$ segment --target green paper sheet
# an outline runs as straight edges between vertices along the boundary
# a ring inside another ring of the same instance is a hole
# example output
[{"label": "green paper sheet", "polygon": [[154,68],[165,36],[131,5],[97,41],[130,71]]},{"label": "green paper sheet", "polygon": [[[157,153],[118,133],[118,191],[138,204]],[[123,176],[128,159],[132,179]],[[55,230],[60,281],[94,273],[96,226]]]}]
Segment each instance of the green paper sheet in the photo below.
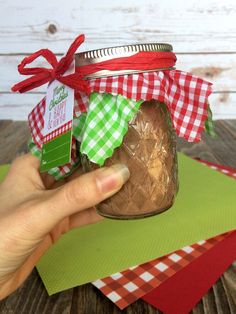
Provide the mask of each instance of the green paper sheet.
[{"label": "green paper sheet", "polygon": [[47,290],[50,295],[63,290],[102,278],[135,265],[143,263],[199,241],[236,228],[236,185],[234,180],[179,153],[179,164],[180,191],[173,207],[164,213],[148,218],[130,221],[111,220],[107,219],[99,223],[74,230],[61,237],[57,244],[50,248],[38,263],[37,268]]}]

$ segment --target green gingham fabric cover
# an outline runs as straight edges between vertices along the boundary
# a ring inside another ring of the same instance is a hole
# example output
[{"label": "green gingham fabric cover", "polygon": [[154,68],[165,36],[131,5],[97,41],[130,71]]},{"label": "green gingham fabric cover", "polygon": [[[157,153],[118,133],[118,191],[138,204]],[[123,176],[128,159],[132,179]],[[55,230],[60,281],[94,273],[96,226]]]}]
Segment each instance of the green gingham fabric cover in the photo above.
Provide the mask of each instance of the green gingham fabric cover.
[{"label": "green gingham fabric cover", "polygon": [[82,133],[82,140],[80,150],[80,152],[87,155],[89,160],[101,166],[102,166],[107,158],[112,156],[114,149],[120,146],[125,135],[128,129],[128,122],[134,117],[143,101],[139,101],[137,102],[119,95],[114,96],[110,94],[91,93],[88,112],[87,114]]},{"label": "green gingham fabric cover", "polygon": [[216,134],[214,128],[212,117],[212,112],[209,105],[208,106],[208,110],[207,108],[208,116],[205,122],[205,129],[208,134],[213,137],[216,137]]}]

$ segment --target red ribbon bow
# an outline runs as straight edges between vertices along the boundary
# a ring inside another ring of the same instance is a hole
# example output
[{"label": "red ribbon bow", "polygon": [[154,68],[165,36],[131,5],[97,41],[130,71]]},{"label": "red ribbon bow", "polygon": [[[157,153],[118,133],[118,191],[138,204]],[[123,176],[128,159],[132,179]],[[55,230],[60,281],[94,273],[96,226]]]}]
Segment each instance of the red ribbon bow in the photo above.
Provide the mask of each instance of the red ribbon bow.
[{"label": "red ribbon bow", "polygon": [[[18,66],[18,70],[20,74],[27,75],[34,75],[16,84],[12,87],[12,91],[23,93],[56,79],[62,83],[74,89],[77,89],[89,93],[90,89],[88,83],[82,79],[82,75],[80,73],[76,72],[72,74],[64,76],[63,75],[67,70],[70,66],[74,58],[74,55],[79,46],[83,43],[85,39],[84,35],[79,35],[74,41],[69,48],[65,56],[58,62],[56,57],[54,53],[48,49],[42,49],[23,59],[21,63]],[[32,68],[27,68],[26,65],[31,63],[40,56],[44,57],[47,61],[52,67],[51,69],[49,68],[38,67]]]}]

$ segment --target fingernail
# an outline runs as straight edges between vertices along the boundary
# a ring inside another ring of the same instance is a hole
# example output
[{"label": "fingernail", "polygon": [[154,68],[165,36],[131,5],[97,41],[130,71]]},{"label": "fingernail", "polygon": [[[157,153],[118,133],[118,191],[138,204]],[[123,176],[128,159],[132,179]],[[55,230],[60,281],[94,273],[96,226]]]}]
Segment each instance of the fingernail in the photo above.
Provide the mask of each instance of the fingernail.
[{"label": "fingernail", "polygon": [[96,178],[98,187],[103,194],[105,194],[119,190],[124,183],[129,179],[130,175],[130,174],[129,170],[127,166],[123,164],[116,164],[108,168],[101,169],[100,173],[99,171]]}]

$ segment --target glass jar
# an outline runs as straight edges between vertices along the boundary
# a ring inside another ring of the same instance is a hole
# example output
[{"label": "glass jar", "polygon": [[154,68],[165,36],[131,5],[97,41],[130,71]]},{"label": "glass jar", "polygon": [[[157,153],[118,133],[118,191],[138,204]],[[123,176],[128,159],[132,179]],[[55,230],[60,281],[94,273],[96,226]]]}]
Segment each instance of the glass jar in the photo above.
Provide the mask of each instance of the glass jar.
[{"label": "glass jar", "polygon": [[[142,103],[135,117],[129,123],[127,132],[120,147],[116,148],[112,156],[106,160],[104,166],[110,166],[117,163],[122,163],[128,166],[130,173],[130,178],[121,189],[118,193],[100,203],[96,207],[99,214],[106,217],[120,219],[135,219],[158,214],[166,210],[172,206],[176,195],[178,191],[178,174],[176,144],[176,135],[172,125],[170,114],[165,104],[154,100],[150,100]],[[101,49],[77,54],[75,57],[76,65],[84,65],[98,62],[117,57],[127,56],[139,51],[172,51],[171,45],[165,44],[148,44],[146,45],[135,45]],[[92,74],[88,79],[105,76],[111,76],[138,73],[143,72],[134,70],[110,71],[104,70]],[[99,168],[99,166],[89,161],[86,155],[81,156],[83,170],[87,172]],[[151,71],[159,71],[164,69],[154,69]]]}]

